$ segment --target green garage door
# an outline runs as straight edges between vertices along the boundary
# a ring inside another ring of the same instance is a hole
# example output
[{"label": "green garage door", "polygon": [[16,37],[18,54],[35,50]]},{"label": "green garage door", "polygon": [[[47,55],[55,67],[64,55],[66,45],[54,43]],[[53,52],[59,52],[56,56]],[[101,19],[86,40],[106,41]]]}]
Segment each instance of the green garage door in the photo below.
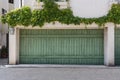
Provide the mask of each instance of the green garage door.
[{"label": "green garage door", "polygon": [[101,65],[104,63],[104,59],[103,40],[103,31],[102,29],[90,30],[75,30],[77,29],[71,30],[65,30],[60,29],[62,30],[20,30],[20,64],[82,64],[89,65],[87,64],[94,65]]},{"label": "green garage door", "polygon": [[116,29],[115,32],[115,63],[116,65],[120,65],[120,29]]}]

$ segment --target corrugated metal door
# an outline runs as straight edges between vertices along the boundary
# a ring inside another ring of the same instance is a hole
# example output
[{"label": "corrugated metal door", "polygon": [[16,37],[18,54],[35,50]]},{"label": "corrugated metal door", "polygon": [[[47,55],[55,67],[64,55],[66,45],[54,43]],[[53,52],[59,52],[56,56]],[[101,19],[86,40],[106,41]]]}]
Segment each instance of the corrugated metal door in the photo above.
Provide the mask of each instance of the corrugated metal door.
[{"label": "corrugated metal door", "polygon": [[116,65],[120,65],[120,29],[116,29],[115,32],[115,63]]},{"label": "corrugated metal door", "polygon": [[91,64],[91,65],[94,64],[102,65],[104,61],[103,42],[103,31],[102,29],[90,30],[75,30],[77,29],[71,30],[64,30],[60,29],[62,30],[20,30],[20,64],[86,64],[84,65]]}]

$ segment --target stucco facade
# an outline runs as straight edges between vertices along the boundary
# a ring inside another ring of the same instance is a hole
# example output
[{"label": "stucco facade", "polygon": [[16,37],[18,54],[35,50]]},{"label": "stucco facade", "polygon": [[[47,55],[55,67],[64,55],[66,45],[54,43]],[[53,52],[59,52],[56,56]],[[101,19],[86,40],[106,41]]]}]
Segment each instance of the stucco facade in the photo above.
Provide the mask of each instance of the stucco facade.
[{"label": "stucco facade", "polygon": [[[106,15],[111,7],[111,5],[114,1],[115,3],[115,0],[70,0],[69,4],[66,2],[60,2],[57,4],[61,5],[61,8],[66,8],[67,6],[71,6],[70,7],[72,10],[74,15],[76,16],[88,18],[99,17]],[[43,4],[44,3],[39,3],[39,4],[35,1],[37,0],[22,0],[22,3],[21,0],[17,0],[17,1],[15,0],[15,4],[16,8],[20,8],[22,6],[28,6],[32,8],[33,9],[41,9],[41,7]]]},{"label": "stucco facade", "polygon": [[[73,11],[74,15],[77,16],[89,18],[90,17],[100,17],[107,14],[108,10],[110,9],[111,5],[114,1],[115,0],[105,0],[107,1],[101,0],[92,0],[92,1],[90,0],[70,0],[71,3],[69,5],[66,3],[65,2],[59,3],[61,7],[64,6],[64,8],[68,6],[70,6]],[[14,34],[9,34],[9,64],[19,64],[19,46],[20,44],[19,39],[20,41],[19,37],[20,35],[19,33],[20,29],[82,29],[86,29],[86,25],[82,24],[75,26],[77,25],[66,25],[58,23],[54,24],[55,25],[51,24],[46,24],[42,27],[44,28],[35,27],[33,28],[30,26],[27,28],[26,28],[22,26],[17,26],[15,29],[15,30]],[[115,53],[114,48],[115,48],[114,46],[115,40],[114,36],[115,32],[115,27],[113,23],[106,23],[105,27],[102,27],[103,30],[104,28],[104,65],[111,66],[115,65]],[[37,8],[39,7],[36,7],[37,2],[36,4],[35,0],[22,0],[22,3],[21,0],[14,0],[14,7],[11,4],[11,8],[10,9],[12,8],[19,8],[23,6],[29,6],[33,9]],[[87,29],[99,29],[98,25],[97,25],[93,23],[92,25],[87,25]],[[77,1],[81,2],[80,1],[82,2],[81,5],[77,3],[79,2]],[[86,3],[86,6],[83,4],[82,3]],[[86,7],[88,5],[89,6],[88,8]],[[81,11],[83,13],[80,13]],[[90,7],[91,6],[93,7]],[[79,11],[80,9],[80,12]]]},{"label": "stucco facade", "polygon": [[[94,0],[96,1],[92,0],[93,1],[85,0],[70,0],[70,1],[69,5],[65,2],[60,2],[57,4],[62,5],[61,8],[67,8],[65,7],[71,6],[71,10],[72,9],[75,16],[86,17],[86,18],[93,17],[99,17],[107,14],[107,13],[111,6],[111,2],[112,3],[116,1],[118,0],[104,0],[106,1],[102,0],[96,0],[98,1]],[[34,0],[14,0],[14,4],[9,3],[8,0],[0,0],[0,10],[1,8],[0,13],[1,16],[2,14],[2,8],[6,10],[8,12],[13,9],[22,7],[23,6],[28,6],[32,8],[33,9],[37,9],[37,8],[39,9],[40,8],[39,5],[43,5],[43,3],[37,4],[38,3]],[[6,45],[6,33],[8,33],[8,26],[9,25],[5,24],[0,23],[0,30],[1,28],[0,32],[1,30],[0,37],[0,45]],[[77,2],[79,1],[80,3]],[[85,4],[87,5],[84,5]],[[90,7],[91,6],[93,7]]]},{"label": "stucco facade", "polygon": [[[8,31],[8,25],[6,24],[2,24],[0,21],[0,45],[2,46],[6,46],[7,39],[6,41],[6,39]],[[0,14],[1,16],[4,12],[8,12],[9,10],[9,6],[8,8],[9,4],[8,6],[8,0],[0,0]]]}]

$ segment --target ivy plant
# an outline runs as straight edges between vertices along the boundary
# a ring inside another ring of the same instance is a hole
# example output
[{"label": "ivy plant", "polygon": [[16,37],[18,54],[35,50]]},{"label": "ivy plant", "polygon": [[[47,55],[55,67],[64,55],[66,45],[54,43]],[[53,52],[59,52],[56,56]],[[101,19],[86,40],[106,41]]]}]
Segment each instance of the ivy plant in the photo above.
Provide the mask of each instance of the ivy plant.
[{"label": "ivy plant", "polygon": [[91,24],[94,22],[95,23],[99,25],[99,26],[103,25],[108,22],[112,22],[116,24],[120,24],[120,4],[113,4],[111,9],[107,15],[105,16],[104,16],[97,18],[85,18],[75,17],[73,14],[72,10],[69,8],[63,9],[59,9],[59,7],[55,2],[55,0],[42,0],[44,3],[43,9],[39,10],[38,9],[34,10],[32,10],[28,7],[23,7],[19,9],[16,9],[6,14],[1,16],[1,21],[4,23],[8,23],[10,26],[15,27],[16,25],[20,25],[27,26],[32,25],[34,28],[34,26],[38,26],[42,27],[45,23],[48,23],[57,21],[63,24],[69,24],[67,25],[72,24],[79,25],[80,23]]}]

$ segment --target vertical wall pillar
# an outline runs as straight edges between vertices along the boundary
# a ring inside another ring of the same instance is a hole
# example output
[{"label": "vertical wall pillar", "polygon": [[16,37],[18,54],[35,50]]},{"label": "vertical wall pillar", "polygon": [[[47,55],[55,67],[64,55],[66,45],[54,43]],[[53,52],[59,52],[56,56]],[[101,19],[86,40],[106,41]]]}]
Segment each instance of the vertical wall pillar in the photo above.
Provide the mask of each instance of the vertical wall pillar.
[{"label": "vertical wall pillar", "polygon": [[105,25],[104,34],[104,64],[108,66],[114,66],[115,65],[115,61],[114,58],[115,60],[114,47],[114,24],[112,23],[108,23]]},{"label": "vertical wall pillar", "polygon": [[14,65],[18,63],[19,63],[19,57],[18,59],[19,53],[19,43],[18,45],[19,41],[18,38],[19,40],[19,29],[15,28],[14,34],[9,33],[9,64]]},{"label": "vertical wall pillar", "polygon": [[[25,6],[25,0],[20,0],[21,7]],[[29,2],[31,0],[26,0]]]}]

